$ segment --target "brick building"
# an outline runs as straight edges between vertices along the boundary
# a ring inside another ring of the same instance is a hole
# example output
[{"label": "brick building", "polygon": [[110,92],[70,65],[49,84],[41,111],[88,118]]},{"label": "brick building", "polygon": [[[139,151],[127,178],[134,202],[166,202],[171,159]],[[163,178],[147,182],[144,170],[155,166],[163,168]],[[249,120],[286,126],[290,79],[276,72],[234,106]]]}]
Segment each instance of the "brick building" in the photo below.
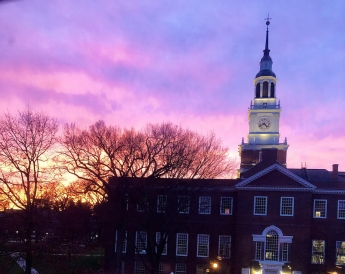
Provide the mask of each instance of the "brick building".
[{"label": "brick building", "polygon": [[208,273],[276,274],[287,273],[303,274],[322,273],[345,273],[345,182],[344,173],[338,171],[338,165],[334,164],[331,171],[324,169],[291,169],[286,167],[287,139],[280,143],[279,122],[281,110],[276,88],[277,80],[272,70],[272,60],[269,54],[268,43],[268,22],[267,27],[264,55],[260,63],[260,70],[254,80],[254,98],[248,110],[249,128],[247,143],[243,139],[239,147],[241,163],[237,179],[211,180],[110,178],[110,185],[114,190],[109,197],[110,204],[114,211],[114,223],[108,229],[109,242],[106,251],[106,261],[117,266],[119,273],[132,273],[136,274],[153,273],[197,274]]}]

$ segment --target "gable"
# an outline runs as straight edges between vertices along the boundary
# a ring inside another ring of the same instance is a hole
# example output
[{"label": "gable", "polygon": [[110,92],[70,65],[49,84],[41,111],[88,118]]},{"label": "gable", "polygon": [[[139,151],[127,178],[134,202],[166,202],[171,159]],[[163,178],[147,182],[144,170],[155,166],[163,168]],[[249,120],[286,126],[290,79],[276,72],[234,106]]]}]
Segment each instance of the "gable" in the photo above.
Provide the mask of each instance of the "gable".
[{"label": "gable", "polygon": [[291,190],[306,191],[315,189],[316,187],[307,181],[293,173],[284,167],[278,164],[274,164],[264,169],[259,171],[248,178],[239,183],[234,186],[238,189],[255,189],[278,190]]}]

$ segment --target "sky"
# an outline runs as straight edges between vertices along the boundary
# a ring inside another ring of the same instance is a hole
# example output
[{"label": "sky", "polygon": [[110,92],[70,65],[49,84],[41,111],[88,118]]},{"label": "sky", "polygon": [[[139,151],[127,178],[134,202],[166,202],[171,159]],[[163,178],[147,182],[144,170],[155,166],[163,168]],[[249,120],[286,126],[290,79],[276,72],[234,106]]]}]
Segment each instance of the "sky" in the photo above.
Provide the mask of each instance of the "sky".
[{"label": "sky", "polygon": [[265,18],[270,17],[269,41],[270,55],[273,60],[273,70],[278,79],[276,95],[280,101],[282,109],[280,121],[280,143],[286,136],[289,146],[286,166],[300,169],[302,161],[309,168],[323,168],[331,170],[333,164],[339,164],[339,171],[345,171],[345,0],[289,0],[241,0],[186,0],[182,1],[152,0],[120,0],[17,0],[0,3],[0,112],[17,113],[29,104],[35,111],[43,111],[58,119],[60,124],[73,123],[85,128],[99,120],[103,120],[109,125],[140,129],[149,123],[171,122],[205,135],[213,131],[230,150],[230,156],[239,161],[238,150],[242,137],[246,138],[249,131],[248,118],[248,108],[254,96],[254,79],[259,70],[259,62],[263,55],[266,31]]}]

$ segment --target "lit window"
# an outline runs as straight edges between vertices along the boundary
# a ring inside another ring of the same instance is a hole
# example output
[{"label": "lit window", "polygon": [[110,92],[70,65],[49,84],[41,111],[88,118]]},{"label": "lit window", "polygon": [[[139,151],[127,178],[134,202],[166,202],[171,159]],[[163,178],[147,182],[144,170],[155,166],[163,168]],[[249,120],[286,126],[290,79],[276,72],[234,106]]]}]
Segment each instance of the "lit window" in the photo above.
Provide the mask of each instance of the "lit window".
[{"label": "lit window", "polygon": [[323,240],[313,240],[312,243],[312,264],[324,264],[325,260],[325,241]]},{"label": "lit window", "polygon": [[327,216],[327,200],[314,199],[314,218],[326,218]]},{"label": "lit window", "polygon": [[167,201],[167,196],[165,195],[158,195],[157,200],[157,212],[159,213],[164,212],[166,211]]},{"label": "lit window", "polygon": [[294,198],[292,197],[281,197],[281,201],[280,214],[282,216],[293,216],[294,214]]},{"label": "lit window", "polygon": [[277,232],[274,230],[272,230],[267,233],[266,238],[265,255],[265,259],[267,260],[274,261],[278,261],[278,241],[279,237]]},{"label": "lit window", "polygon": [[207,234],[198,234],[197,249],[197,257],[208,257],[209,255],[209,235]]},{"label": "lit window", "polygon": [[137,231],[136,234],[136,252],[141,254],[145,254],[146,253],[147,243],[147,233],[142,231]]},{"label": "lit window", "polygon": [[177,274],[184,274],[188,273],[186,271],[186,264],[182,263],[176,263],[176,267],[175,272]]},{"label": "lit window", "polygon": [[135,265],[134,274],[145,274],[145,269],[144,265],[142,261],[135,261]]},{"label": "lit window", "polygon": [[202,196],[200,197],[199,198],[199,214],[210,214],[211,212],[211,197],[209,196]]},{"label": "lit window", "polygon": [[[156,232],[156,251],[157,253],[157,248],[160,244],[161,236],[160,238],[161,234],[160,232]],[[165,242],[161,255],[167,255],[167,240],[165,240]]]},{"label": "lit window", "polygon": [[345,241],[336,241],[336,265],[343,266],[345,266]]},{"label": "lit window", "polygon": [[233,199],[232,197],[221,197],[220,210],[220,214],[223,215],[232,215],[232,211]]},{"label": "lit window", "polygon": [[176,242],[176,255],[179,256],[187,256],[188,254],[188,234],[186,233],[177,233]]},{"label": "lit window", "polygon": [[218,256],[222,258],[230,258],[231,250],[231,236],[227,235],[219,235],[219,241],[218,252]]},{"label": "lit window", "polygon": [[179,196],[178,199],[178,212],[184,214],[189,214],[190,201],[190,197],[188,196]]},{"label": "lit window", "polygon": [[254,199],[254,215],[266,215],[267,213],[267,197],[263,196],[255,196]]},{"label": "lit window", "polygon": [[197,265],[196,274],[205,274],[206,273],[207,265]]},{"label": "lit window", "polygon": [[337,218],[340,219],[345,219],[345,200],[338,200],[338,209]]}]

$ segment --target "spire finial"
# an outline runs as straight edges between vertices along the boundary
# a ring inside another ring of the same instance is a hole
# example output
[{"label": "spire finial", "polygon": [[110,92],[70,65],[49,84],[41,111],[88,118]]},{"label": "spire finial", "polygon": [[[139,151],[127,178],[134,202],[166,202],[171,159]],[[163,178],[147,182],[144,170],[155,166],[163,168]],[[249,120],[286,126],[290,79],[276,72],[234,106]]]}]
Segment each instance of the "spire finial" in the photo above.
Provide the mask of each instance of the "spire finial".
[{"label": "spire finial", "polygon": [[270,21],[269,20],[273,19],[269,17],[269,13],[267,17],[268,18],[263,19],[266,20],[267,30],[268,28],[269,23],[270,25]]}]

